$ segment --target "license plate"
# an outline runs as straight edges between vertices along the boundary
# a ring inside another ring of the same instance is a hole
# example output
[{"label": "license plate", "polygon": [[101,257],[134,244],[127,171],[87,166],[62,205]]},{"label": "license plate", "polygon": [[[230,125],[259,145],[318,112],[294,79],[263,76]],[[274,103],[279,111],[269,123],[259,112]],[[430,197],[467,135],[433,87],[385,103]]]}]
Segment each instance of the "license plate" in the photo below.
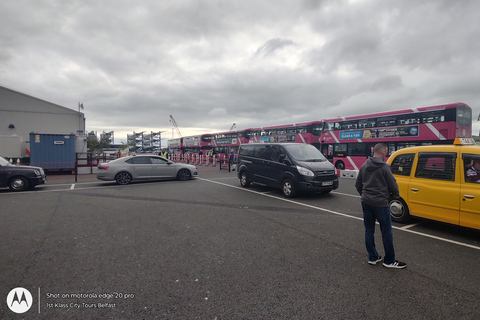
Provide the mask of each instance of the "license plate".
[{"label": "license plate", "polygon": [[333,185],[333,181],[329,181],[328,182],[324,182],[323,181],[322,186],[329,186]]}]

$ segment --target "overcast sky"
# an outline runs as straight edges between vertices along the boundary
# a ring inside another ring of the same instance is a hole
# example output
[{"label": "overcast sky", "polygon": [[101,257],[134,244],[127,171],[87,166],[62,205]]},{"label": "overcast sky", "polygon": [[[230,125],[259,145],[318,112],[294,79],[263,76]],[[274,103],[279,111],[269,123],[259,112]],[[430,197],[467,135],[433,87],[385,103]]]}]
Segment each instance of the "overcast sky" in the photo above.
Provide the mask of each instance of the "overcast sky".
[{"label": "overcast sky", "polygon": [[309,121],[332,117],[441,104],[462,101],[473,107],[474,134],[478,135],[480,122],[476,121],[480,111],[480,0],[297,0],[166,0],[152,1],[56,0],[42,1],[6,0],[0,2],[0,84],[7,87],[77,110],[79,101],[83,103],[88,131],[115,131],[116,142],[126,139],[126,133],[145,131],[165,131],[163,138],[172,138],[171,114],[184,134],[226,131],[235,123],[238,129]]}]

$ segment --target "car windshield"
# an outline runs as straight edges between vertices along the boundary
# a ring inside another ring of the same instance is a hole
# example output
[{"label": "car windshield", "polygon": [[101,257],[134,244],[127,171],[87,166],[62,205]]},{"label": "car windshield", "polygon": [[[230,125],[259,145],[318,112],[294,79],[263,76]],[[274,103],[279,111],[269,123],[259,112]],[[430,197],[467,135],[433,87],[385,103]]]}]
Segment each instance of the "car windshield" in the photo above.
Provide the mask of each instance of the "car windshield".
[{"label": "car windshield", "polygon": [[328,160],[323,156],[321,152],[313,146],[308,144],[293,144],[285,146],[285,147],[293,158],[299,161],[310,162],[321,162]]},{"label": "car windshield", "polygon": [[4,158],[0,156],[0,165],[3,166],[10,165],[9,161]]}]

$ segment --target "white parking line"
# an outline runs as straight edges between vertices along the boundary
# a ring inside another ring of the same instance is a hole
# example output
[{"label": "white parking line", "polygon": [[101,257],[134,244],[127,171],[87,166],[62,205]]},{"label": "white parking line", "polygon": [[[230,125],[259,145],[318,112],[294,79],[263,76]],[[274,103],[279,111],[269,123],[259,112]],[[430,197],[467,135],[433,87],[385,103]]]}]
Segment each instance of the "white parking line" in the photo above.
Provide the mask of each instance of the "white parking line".
[{"label": "white parking line", "polygon": [[409,229],[418,225],[423,224],[420,222],[418,223],[413,224],[402,226],[404,227],[400,227],[398,228],[404,230]]},{"label": "white parking line", "polygon": [[345,196],[353,197],[357,198],[361,198],[361,196],[357,195],[348,194],[337,192],[332,192],[334,191],[330,192],[333,194],[337,194]]},{"label": "white parking line", "polygon": [[[202,178],[198,178],[201,180],[233,188],[238,189],[249,192],[272,198],[305,207],[334,214],[340,216],[357,220],[363,221],[363,217],[358,217],[338,212],[328,209],[314,206],[310,205],[284,198],[282,198],[264,193],[262,193],[236,186],[234,186],[219,182]],[[402,227],[397,227],[393,226],[393,228],[402,231],[426,237],[453,244],[478,250],[480,250],[480,247],[456,241],[415,231]],[[411,225],[412,227],[415,225]]]}]

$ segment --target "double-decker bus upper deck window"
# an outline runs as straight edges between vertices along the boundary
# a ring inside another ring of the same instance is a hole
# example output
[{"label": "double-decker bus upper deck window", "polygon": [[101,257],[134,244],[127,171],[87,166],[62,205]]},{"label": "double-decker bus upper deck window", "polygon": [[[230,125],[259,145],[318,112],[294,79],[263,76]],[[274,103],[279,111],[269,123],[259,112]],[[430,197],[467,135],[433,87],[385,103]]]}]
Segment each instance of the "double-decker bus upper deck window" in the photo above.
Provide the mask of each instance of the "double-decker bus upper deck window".
[{"label": "double-decker bus upper deck window", "polygon": [[426,112],[422,114],[422,122],[424,123],[428,123],[441,122],[445,121],[445,112],[443,111],[436,111],[432,112]]},{"label": "double-decker bus upper deck window", "polygon": [[366,128],[375,127],[376,125],[376,119],[361,119],[363,120],[359,120],[358,127],[361,128]]},{"label": "double-decker bus upper deck window", "polygon": [[286,133],[290,134],[294,134],[297,133],[297,128],[293,127],[288,128],[286,129]]},{"label": "double-decker bus upper deck window", "polygon": [[421,119],[420,115],[416,114],[408,114],[406,115],[401,115],[397,116],[397,124],[400,125],[404,125],[419,124],[421,123]]},{"label": "double-decker bus upper deck window", "polygon": [[341,127],[341,130],[345,130],[356,129],[358,128],[358,122],[356,121],[345,121],[340,123]]},{"label": "double-decker bus upper deck window", "polygon": [[313,134],[314,135],[321,135],[321,134],[323,130],[323,124],[315,124],[308,126],[307,132],[309,132]]},{"label": "double-decker bus upper deck window", "polygon": [[335,123],[333,122],[327,122],[326,124],[325,122],[324,129],[326,131],[330,131],[335,130]]},{"label": "double-decker bus upper deck window", "polygon": [[394,116],[391,116],[387,117],[381,117],[377,119],[377,126],[380,127],[388,126],[392,126],[396,125],[396,119]]},{"label": "double-decker bus upper deck window", "polygon": [[306,133],[308,132],[307,127],[297,127],[297,133]]}]

